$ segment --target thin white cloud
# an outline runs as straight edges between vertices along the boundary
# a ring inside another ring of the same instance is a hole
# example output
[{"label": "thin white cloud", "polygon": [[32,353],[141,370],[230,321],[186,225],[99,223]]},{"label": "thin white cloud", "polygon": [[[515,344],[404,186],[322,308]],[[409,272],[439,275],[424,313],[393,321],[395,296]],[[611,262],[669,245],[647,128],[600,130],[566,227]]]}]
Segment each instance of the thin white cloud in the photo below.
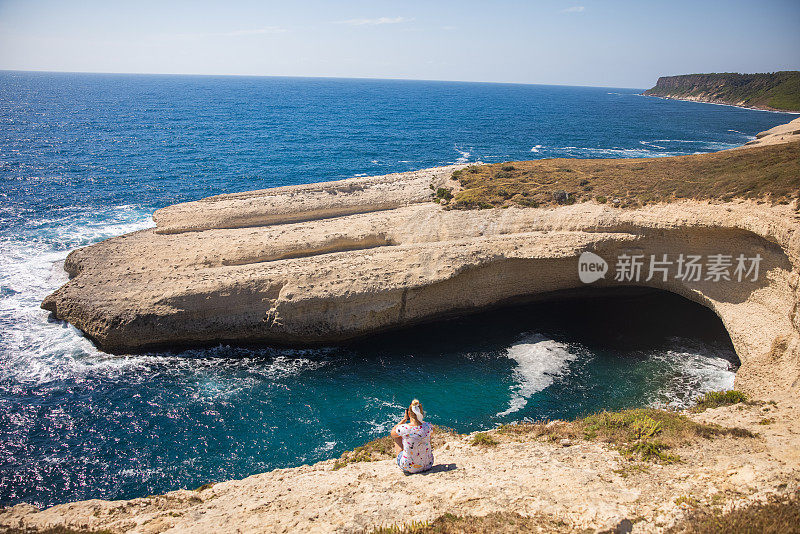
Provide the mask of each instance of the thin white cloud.
[{"label": "thin white cloud", "polygon": [[238,37],[258,35],[277,34],[289,31],[285,28],[274,26],[259,28],[251,29],[243,29],[224,32],[189,33],[179,34],[173,36],[182,39],[218,37]]},{"label": "thin white cloud", "polygon": [[279,33],[284,33],[289,30],[285,28],[277,27],[265,27],[265,28],[237,30],[229,32],[226,32],[215,34],[219,36],[230,37],[234,37],[252,35],[259,35]]},{"label": "thin white cloud", "polygon": [[344,24],[354,26],[365,26],[391,24],[399,24],[413,21],[413,18],[401,17],[380,17],[378,18],[364,18],[352,19],[336,22],[339,24]]},{"label": "thin white cloud", "polygon": [[561,13],[579,13],[584,11],[586,7],[582,6],[574,6],[561,10]]}]

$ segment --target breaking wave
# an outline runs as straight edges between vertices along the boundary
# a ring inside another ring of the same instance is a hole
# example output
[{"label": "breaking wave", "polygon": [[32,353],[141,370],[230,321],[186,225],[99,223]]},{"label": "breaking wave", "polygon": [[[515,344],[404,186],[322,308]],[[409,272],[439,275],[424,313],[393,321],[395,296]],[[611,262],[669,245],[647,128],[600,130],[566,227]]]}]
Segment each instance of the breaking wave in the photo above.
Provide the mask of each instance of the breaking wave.
[{"label": "breaking wave", "polygon": [[516,366],[513,372],[516,382],[512,389],[512,396],[507,409],[496,415],[505,416],[518,411],[525,407],[530,397],[550,386],[556,378],[564,375],[570,362],[576,359],[577,355],[570,352],[566,344],[559,343],[538,333],[527,336],[507,350],[507,357],[515,361]]}]

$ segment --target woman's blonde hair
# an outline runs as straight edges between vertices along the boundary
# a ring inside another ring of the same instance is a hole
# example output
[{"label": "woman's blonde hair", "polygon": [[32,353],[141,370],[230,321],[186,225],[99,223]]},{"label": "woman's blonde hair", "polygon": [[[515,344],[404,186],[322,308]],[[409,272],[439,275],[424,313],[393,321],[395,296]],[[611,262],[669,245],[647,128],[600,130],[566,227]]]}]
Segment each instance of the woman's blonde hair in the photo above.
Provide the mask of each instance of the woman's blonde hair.
[{"label": "woman's blonde hair", "polygon": [[[424,411],[418,399],[414,399],[411,403],[407,410],[408,415],[411,420],[416,424],[421,424],[424,418]],[[419,410],[419,416],[415,411],[415,407]]]}]

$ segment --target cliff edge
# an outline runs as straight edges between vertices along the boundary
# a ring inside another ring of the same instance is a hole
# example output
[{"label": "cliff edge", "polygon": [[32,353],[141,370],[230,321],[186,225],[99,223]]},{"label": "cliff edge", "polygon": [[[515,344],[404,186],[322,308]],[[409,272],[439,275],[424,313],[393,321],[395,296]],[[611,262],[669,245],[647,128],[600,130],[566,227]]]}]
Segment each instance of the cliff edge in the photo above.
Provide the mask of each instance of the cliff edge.
[{"label": "cliff edge", "polygon": [[724,104],[764,110],[800,112],[800,71],[780,71],[772,73],[745,74],[731,73],[693,74],[660,77],[654,87],[645,91],[643,95],[711,103]]}]

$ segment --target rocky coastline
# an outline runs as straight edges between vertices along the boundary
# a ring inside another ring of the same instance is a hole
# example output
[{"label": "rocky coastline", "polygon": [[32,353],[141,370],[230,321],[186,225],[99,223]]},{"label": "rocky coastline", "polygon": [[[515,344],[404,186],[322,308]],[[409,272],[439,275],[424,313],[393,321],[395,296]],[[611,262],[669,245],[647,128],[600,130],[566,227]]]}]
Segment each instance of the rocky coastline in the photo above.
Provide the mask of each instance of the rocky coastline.
[{"label": "rocky coastline", "polygon": [[[464,166],[450,166],[405,173],[224,195],[162,208],[153,215],[157,227],[114,238],[71,252],[64,264],[71,280],[44,300],[42,307],[81,329],[106,352],[121,353],[216,343],[266,343],[308,345],[340,342],[385,330],[411,327],[415,324],[587,286],[578,277],[578,258],[587,250],[611,261],[621,255],[724,255],[732,258],[744,252],[759,253],[761,277],[755,281],[688,280],[671,277],[617,281],[608,275],[590,287],[644,286],[674,292],[711,309],[722,319],[742,363],[736,386],[749,392],[800,387],[800,339],[797,316],[800,227],[796,205],[741,198],[723,202],[683,199],[626,209],[591,201],[553,207],[467,210],[449,209],[434,193],[442,189],[458,194],[459,185],[452,175]],[[800,137],[800,119],[760,135],[751,151],[773,143],[792,143]],[[764,358],[776,359],[765,367]]]},{"label": "rocky coastline", "polygon": [[[593,202],[547,208],[452,210],[435,196],[439,188],[459,191],[452,174],[462,165],[399,174],[219,196],[165,208],[153,214],[157,226],[73,251],[64,265],[72,279],[43,302],[44,308],[81,329],[104,350],[121,353],[167,347],[228,341],[299,344],[330,343],[441,318],[587,286],[578,277],[578,260],[585,251],[610,259],[626,254],[760,255],[761,278],[723,285],[709,280],[644,279],[621,284],[606,276],[589,287],[643,286],[673,292],[710,308],[721,318],[742,363],[735,384],[753,401],[687,415],[693,422],[743,430],[739,435],[689,441],[676,449],[683,461],[634,468],[619,450],[601,441],[508,438],[495,431],[495,447],[474,446],[474,436],[449,436],[437,449],[438,470],[428,475],[403,477],[389,459],[354,463],[339,469],[333,460],[217,484],[197,491],[184,490],[130,501],[88,501],[61,505],[40,511],[24,504],[0,511],[0,529],[37,532],[55,526],[117,532],[214,532],[234,526],[240,532],[360,532],[383,524],[402,525],[409,516],[429,521],[445,513],[483,515],[509,509],[526,516],[543,514],[574,529],[604,530],[633,519],[638,532],[662,532],[700,504],[734,507],[800,489],[800,267],[800,216],[797,205],[743,199],[721,202],[684,199],[629,210]],[[800,123],[760,134],[755,144],[796,143],[800,137]]]},{"label": "rocky coastline", "polygon": [[800,112],[800,102],[797,91],[800,80],[800,71],[780,71],[779,72],[750,74],[726,73],[692,74],[659,77],[655,86],[643,92],[643,95],[664,98],[734,106],[748,109],[783,112]]}]

